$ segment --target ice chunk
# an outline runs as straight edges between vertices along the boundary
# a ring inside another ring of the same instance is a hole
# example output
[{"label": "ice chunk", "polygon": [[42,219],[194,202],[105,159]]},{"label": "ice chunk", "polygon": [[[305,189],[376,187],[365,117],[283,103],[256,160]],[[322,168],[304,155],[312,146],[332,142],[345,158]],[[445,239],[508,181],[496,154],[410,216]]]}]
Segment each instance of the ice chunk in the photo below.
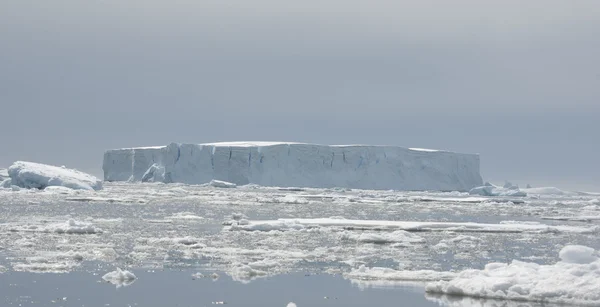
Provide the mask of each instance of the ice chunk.
[{"label": "ice chunk", "polygon": [[289,302],[287,305],[287,307],[297,307],[297,305],[293,302]]},{"label": "ice chunk", "polygon": [[260,270],[254,268],[249,265],[237,263],[233,265],[233,268],[229,272],[229,273],[234,281],[247,282],[260,277],[267,275],[267,272]]},{"label": "ice chunk", "polygon": [[143,175],[141,179],[141,182],[164,182],[165,179],[164,176],[165,171],[163,166],[156,163],[153,163]]},{"label": "ice chunk", "polygon": [[555,187],[547,187],[531,188],[529,187],[525,189],[520,190],[528,194],[545,195],[561,195],[576,194],[574,193],[561,190]]},{"label": "ice chunk", "polygon": [[461,272],[454,278],[448,281],[441,281],[430,283],[426,286],[426,291],[432,293],[442,293],[450,295],[468,296],[484,298],[561,303],[589,305],[596,305],[600,303],[600,260],[592,255],[595,251],[590,248],[582,246],[565,246],[559,254],[562,261],[549,265],[542,265],[514,260],[510,264],[500,263],[490,263],[481,270],[472,269]]},{"label": "ice chunk", "polygon": [[599,258],[593,255],[596,251],[594,249],[586,246],[576,245],[570,245],[565,247],[559,252],[559,256],[562,261],[567,263],[588,264],[598,260]]},{"label": "ice chunk", "polygon": [[43,189],[49,186],[61,186],[73,189],[94,190],[98,190],[102,189],[102,182],[93,176],[76,170],[30,162],[17,161],[8,169],[12,184],[25,188],[32,188]]},{"label": "ice chunk", "polygon": [[211,180],[209,184],[210,186],[220,188],[234,188],[237,186],[236,184],[224,181],[216,180]]},{"label": "ice chunk", "polygon": [[9,178],[5,179],[0,181],[0,187],[3,188],[11,188],[12,184],[12,180]]},{"label": "ice chunk", "polygon": [[238,185],[256,184],[261,186],[335,188],[335,187],[369,189],[466,191],[483,183],[479,171],[479,156],[475,154],[463,154],[444,151],[420,150],[389,146],[345,145],[334,146],[292,143],[239,142],[237,143],[183,144],[173,143],[167,146],[110,150],[105,153],[103,165],[105,181],[159,181],[167,183],[175,182],[193,184],[204,184],[216,180],[228,182]]},{"label": "ice chunk", "polygon": [[8,178],[9,176],[8,174],[8,170],[3,168],[0,168],[0,182],[1,182]]},{"label": "ice chunk", "polygon": [[353,240],[358,242],[367,243],[381,244],[394,243],[424,243],[425,241],[423,238],[415,234],[402,230],[396,230],[398,231],[388,232],[381,231],[377,232],[364,232],[357,234],[351,232],[345,233],[341,236],[345,239]]},{"label": "ice chunk", "polygon": [[46,227],[45,230],[46,231],[54,232],[62,234],[62,233],[71,234],[95,234],[104,232],[102,229],[96,227],[91,223],[77,221],[73,219],[69,219],[67,222],[63,223],[52,224]]},{"label": "ice chunk", "polygon": [[45,188],[44,187],[44,192],[55,194],[63,194],[65,195],[74,194],[75,191],[73,189],[61,186],[49,186]]},{"label": "ice chunk", "polygon": [[518,197],[524,197],[528,194],[522,191],[516,186],[514,186],[508,182],[507,182],[504,187],[500,187],[492,185],[488,183],[485,185],[472,188],[468,193],[472,195],[491,196]]},{"label": "ice chunk", "polygon": [[117,287],[128,286],[132,284],[137,278],[132,272],[126,270],[122,270],[118,267],[116,270],[108,273],[103,276],[102,279],[117,286]]}]

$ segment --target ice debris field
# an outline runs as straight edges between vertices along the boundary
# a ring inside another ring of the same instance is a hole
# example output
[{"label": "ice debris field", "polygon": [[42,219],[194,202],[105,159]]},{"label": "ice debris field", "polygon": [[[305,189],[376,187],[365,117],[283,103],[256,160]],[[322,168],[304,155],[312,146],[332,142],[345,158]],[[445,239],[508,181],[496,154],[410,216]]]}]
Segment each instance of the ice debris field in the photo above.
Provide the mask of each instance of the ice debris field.
[{"label": "ice debris field", "polygon": [[[192,173],[167,163],[173,149],[181,151],[177,163],[205,163],[204,158],[188,162],[195,155],[184,145],[150,148],[156,152],[155,160],[148,160],[147,151],[129,149],[105,156],[104,164],[123,152],[123,165],[107,170],[114,182],[104,182],[75,170],[26,162],[16,162],[0,175],[3,179],[0,189],[0,275],[12,272],[49,273],[89,272],[117,287],[135,286],[137,270],[187,269],[195,272],[193,278],[218,278],[222,273],[241,283],[288,273],[325,274],[341,276],[361,288],[388,285],[418,284],[429,300],[452,306],[536,306],[550,303],[600,306],[600,193],[562,191],[556,188],[520,188],[509,183],[499,186],[480,183],[478,158],[450,156],[419,156],[432,151],[415,151],[413,159],[402,150],[388,156],[388,163],[425,164],[437,171],[425,175],[404,173],[420,180],[415,192],[405,181],[394,189],[383,189],[385,183],[377,181],[375,174],[399,179],[372,164],[381,152],[369,147],[343,148],[340,162],[351,161],[362,155],[367,166],[361,180],[350,176],[345,187],[308,187],[308,169],[277,169],[271,159],[287,157],[284,164],[307,162],[297,156],[299,151],[321,152],[322,148],[267,145],[259,151],[255,144],[228,145],[193,147],[214,160],[215,171],[200,179],[196,168]],[[460,162],[477,161],[454,191],[418,191],[425,186],[447,187],[457,173],[445,174],[435,160],[453,160],[455,171],[460,169]],[[242,169],[227,167],[240,162],[243,147],[253,153]],[[289,186],[278,186],[292,170],[299,174]],[[255,174],[254,159],[272,164]],[[178,178],[197,179],[197,183],[164,183]],[[361,182],[374,189],[362,189],[349,187]],[[322,184],[335,186],[345,175]],[[348,174],[351,170],[343,164],[336,172]],[[333,170],[319,170],[322,181]],[[265,186],[258,185],[266,174],[270,178]],[[231,178],[248,180],[231,182]]]}]

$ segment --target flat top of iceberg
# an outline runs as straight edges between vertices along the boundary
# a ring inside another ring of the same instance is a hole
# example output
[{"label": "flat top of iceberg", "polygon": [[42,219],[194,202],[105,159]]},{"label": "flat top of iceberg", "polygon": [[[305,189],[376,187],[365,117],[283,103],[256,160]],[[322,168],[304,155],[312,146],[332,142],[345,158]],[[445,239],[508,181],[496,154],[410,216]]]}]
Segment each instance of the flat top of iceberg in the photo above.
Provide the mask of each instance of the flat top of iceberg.
[{"label": "flat top of iceberg", "polygon": [[[342,147],[386,147],[405,148],[412,151],[427,152],[449,152],[451,151],[433,149],[421,148],[408,148],[400,146],[388,145],[378,145],[356,144],[334,145],[319,144],[296,142],[280,142],[258,141],[235,141],[233,142],[222,142],[202,143],[197,145],[205,146],[226,147],[263,147],[283,145],[306,145],[319,146]],[[165,146],[144,146],[142,147],[119,148],[123,150],[128,149],[158,149],[167,147]]]}]

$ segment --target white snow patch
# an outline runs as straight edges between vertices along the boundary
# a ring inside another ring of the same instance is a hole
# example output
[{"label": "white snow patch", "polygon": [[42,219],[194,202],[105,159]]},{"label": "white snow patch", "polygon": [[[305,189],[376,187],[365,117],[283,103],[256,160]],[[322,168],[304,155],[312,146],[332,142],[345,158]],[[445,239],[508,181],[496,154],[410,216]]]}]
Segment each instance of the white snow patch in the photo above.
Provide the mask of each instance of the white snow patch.
[{"label": "white snow patch", "polygon": [[91,175],[72,169],[30,162],[17,161],[9,167],[8,172],[11,178],[12,184],[25,188],[32,188],[43,189],[49,186],[61,186],[73,189],[94,190],[98,190],[102,189],[102,181]]},{"label": "white snow patch", "polygon": [[592,255],[595,251],[590,248],[582,246],[566,246],[559,253],[562,261],[549,265],[542,265],[514,260],[510,264],[500,263],[490,263],[482,270],[476,270],[472,269],[461,272],[454,278],[448,281],[441,281],[429,283],[425,290],[430,293],[442,293],[450,295],[467,296],[485,298],[572,304],[591,305],[600,305],[600,261],[597,257]]}]

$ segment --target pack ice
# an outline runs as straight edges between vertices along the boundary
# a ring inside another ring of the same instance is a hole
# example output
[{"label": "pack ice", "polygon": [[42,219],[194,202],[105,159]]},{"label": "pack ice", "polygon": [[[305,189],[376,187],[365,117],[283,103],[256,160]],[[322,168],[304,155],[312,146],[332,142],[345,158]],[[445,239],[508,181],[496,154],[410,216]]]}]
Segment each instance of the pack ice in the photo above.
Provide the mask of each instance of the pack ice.
[{"label": "pack ice", "polygon": [[240,185],[255,184],[267,186],[308,187],[325,188],[338,187],[364,189],[423,190],[458,191],[467,191],[474,187],[483,185],[479,170],[479,156],[475,154],[466,154],[443,151],[405,148],[389,146],[345,145],[322,145],[294,143],[242,142],[231,143],[183,144],[172,143],[166,146],[132,148],[109,150],[104,154],[103,168],[105,181],[131,181],[198,184],[208,183],[215,179]]},{"label": "pack ice", "polygon": [[12,185],[24,188],[32,188],[43,189],[50,186],[61,186],[73,189],[94,190],[98,190],[102,189],[102,181],[91,175],[72,169],[30,162],[18,161],[10,166],[8,170],[9,179],[1,185],[8,186]]}]

